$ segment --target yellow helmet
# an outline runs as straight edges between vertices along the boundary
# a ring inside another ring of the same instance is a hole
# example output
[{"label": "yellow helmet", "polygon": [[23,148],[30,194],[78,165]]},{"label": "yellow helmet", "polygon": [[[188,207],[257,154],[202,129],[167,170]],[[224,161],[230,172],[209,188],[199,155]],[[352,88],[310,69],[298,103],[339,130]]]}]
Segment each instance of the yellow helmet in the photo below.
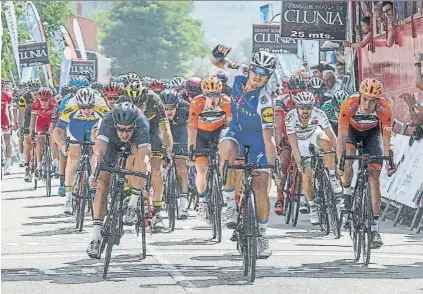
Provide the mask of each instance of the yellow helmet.
[{"label": "yellow helmet", "polygon": [[215,76],[210,76],[205,78],[204,78],[201,83],[201,89],[203,93],[220,92],[222,92],[223,88],[223,85],[220,79]]},{"label": "yellow helmet", "polygon": [[126,94],[131,98],[137,98],[142,96],[146,91],[140,80],[134,80],[130,82],[126,88]]},{"label": "yellow helmet", "polygon": [[378,80],[374,78],[368,78],[364,80],[363,80],[360,85],[359,92],[361,94],[367,98],[372,99],[377,99],[381,98],[384,92],[384,88],[381,82]]}]

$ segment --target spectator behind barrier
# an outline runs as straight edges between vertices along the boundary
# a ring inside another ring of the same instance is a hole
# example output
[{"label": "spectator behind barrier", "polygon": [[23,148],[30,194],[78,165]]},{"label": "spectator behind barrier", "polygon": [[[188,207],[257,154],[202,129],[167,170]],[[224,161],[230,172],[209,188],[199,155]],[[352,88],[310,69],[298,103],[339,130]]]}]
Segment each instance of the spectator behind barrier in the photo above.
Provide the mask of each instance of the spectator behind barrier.
[{"label": "spectator behind barrier", "polygon": [[341,84],[336,79],[335,73],[333,71],[329,70],[325,70],[323,73],[323,78],[325,85],[325,93],[330,95],[333,96],[337,91],[341,90]]},{"label": "spectator behind barrier", "polygon": [[[343,41],[343,45],[346,47],[358,48],[362,48],[366,46],[370,42],[371,38],[370,27],[370,16],[366,16],[361,19],[361,31],[360,33],[360,27],[357,25],[354,27],[358,42],[354,43],[349,42],[347,41]],[[363,35],[363,38],[361,38],[361,32]]]}]

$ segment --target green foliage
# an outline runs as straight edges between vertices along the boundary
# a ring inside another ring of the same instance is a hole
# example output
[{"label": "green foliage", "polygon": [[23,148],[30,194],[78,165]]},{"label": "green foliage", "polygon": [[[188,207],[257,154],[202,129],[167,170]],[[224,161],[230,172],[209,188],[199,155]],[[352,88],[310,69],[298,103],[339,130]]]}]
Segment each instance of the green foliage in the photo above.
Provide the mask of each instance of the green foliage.
[{"label": "green foliage", "polygon": [[164,78],[170,78],[177,75],[183,75],[186,71],[186,63],[196,57],[203,56],[209,51],[203,42],[203,33],[200,22],[192,18],[190,14],[194,6],[192,1],[147,2],[124,2],[116,1],[110,10],[96,15],[96,19],[100,27],[100,32],[98,36],[105,54],[113,58],[112,73],[116,75],[125,72],[136,72],[142,75]]},{"label": "green foliage", "polygon": [[[67,19],[73,16],[73,13],[70,7],[71,1],[33,1],[40,15],[40,19],[42,20],[46,35],[50,62],[53,72],[53,76],[56,82],[59,76],[61,61],[61,52],[56,51],[56,43],[54,39],[54,34],[58,31],[65,21]],[[12,51],[8,29],[3,9],[2,10],[3,44],[1,59],[1,76],[8,79],[12,79],[9,69],[10,69],[14,80],[18,81],[18,75]],[[31,39],[30,35],[24,31],[24,25],[21,19],[25,4],[24,2],[14,2],[15,13],[18,26],[18,41],[20,45]]]}]

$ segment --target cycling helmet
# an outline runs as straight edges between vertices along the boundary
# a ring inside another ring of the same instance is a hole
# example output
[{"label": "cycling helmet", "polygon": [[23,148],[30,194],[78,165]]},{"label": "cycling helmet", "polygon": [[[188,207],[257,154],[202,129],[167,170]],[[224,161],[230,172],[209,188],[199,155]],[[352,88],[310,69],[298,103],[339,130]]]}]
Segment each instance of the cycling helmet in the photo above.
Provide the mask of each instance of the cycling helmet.
[{"label": "cycling helmet", "polygon": [[120,95],[122,91],[122,84],[114,82],[108,82],[110,83],[106,83],[103,88],[103,93],[105,96],[114,95]]},{"label": "cycling helmet", "polygon": [[294,75],[290,77],[287,83],[287,88],[290,90],[306,90],[306,83],[305,79],[301,76],[298,76]]},{"label": "cycling helmet", "polygon": [[42,88],[38,91],[37,96],[40,99],[52,99],[53,97],[53,91],[51,89],[47,88]]},{"label": "cycling helmet", "polygon": [[378,80],[374,78],[367,78],[361,82],[359,90],[359,93],[370,99],[377,99],[381,98],[384,92],[384,88],[381,82]]},{"label": "cycling helmet", "polygon": [[84,107],[94,106],[95,102],[95,92],[93,89],[89,88],[82,88],[77,91],[75,96],[77,103],[79,107]]},{"label": "cycling helmet", "polygon": [[139,113],[139,109],[135,105],[130,102],[126,101],[118,104],[116,106],[112,111],[112,115],[113,119],[116,124],[125,125],[131,125],[135,123],[140,114]]},{"label": "cycling helmet", "polygon": [[179,100],[179,96],[177,91],[172,89],[165,89],[167,90],[163,90],[160,94],[160,97],[164,105],[175,105],[177,104]]},{"label": "cycling helmet", "polygon": [[140,80],[132,80],[134,81],[130,82],[126,88],[126,94],[131,98],[137,98],[141,96],[145,93],[145,89],[142,84]]},{"label": "cycling helmet", "polygon": [[155,92],[160,92],[164,90],[165,89],[165,85],[163,81],[158,79],[155,79],[150,85],[149,89]]},{"label": "cycling helmet", "polygon": [[343,90],[338,90],[333,96],[333,97],[336,101],[339,106],[341,106],[344,101],[350,96],[347,92]]},{"label": "cycling helmet", "polygon": [[174,77],[173,79],[172,77],[171,84],[172,88],[174,88],[179,89],[184,87],[185,79],[182,77]]},{"label": "cycling helmet", "polygon": [[62,97],[66,96],[66,95],[71,93],[71,87],[68,85],[63,85],[61,89],[60,93]]},{"label": "cycling helmet", "polygon": [[224,71],[220,71],[216,73],[216,77],[224,84],[228,82],[228,78],[226,73]]},{"label": "cycling helmet", "polygon": [[324,80],[318,77],[311,77],[307,84],[308,89],[309,88],[316,89],[321,89],[324,84]]},{"label": "cycling helmet", "polygon": [[187,92],[192,94],[194,96],[201,94],[201,79],[198,77],[191,77],[185,81],[185,88]]},{"label": "cycling helmet", "polygon": [[259,51],[255,53],[254,52],[250,65],[257,66],[268,70],[273,73],[276,67],[276,59],[274,55],[270,53],[263,51]]},{"label": "cycling helmet", "polygon": [[126,77],[129,81],[130,82],[134,80],[139,80],[140,78],[136,73],[132,72],[131,73],[127,73],[126,76]]},{"label": "cycling helmet", "polygon": [[99,82],[95,82],[91,84],[91,88],[101,93],[103,90],[103,85]]},{"label": "cycling helmet", "polygon": [[201,83],[201,89],[204,94],[214,92],[222,92],[223,86],[223,85],[220,79],[219,79],[215,76],[211,76],[204,78]]},{"label": "cycling helmet", "polygon": [[33,89],[37,88],[41,88],[42,84],[41,86],[41,81],[37,78],[32,78],[28,80],[27,84],[28,88]]},{"label": "cycling helmet", "polygon": [[304,91],[296,94],[295,97],[294,102],[296,106],[301,105],[314,105],[315,103],[315,99],[314,95],[310,92],[306,91]]},{"label": "cycling helmet", "polygon": [[69,85],[72,87],[88,87],[89,85],[89,81],[85,76],[81,75],[76,75],[78,76],[71,76],[69,80]]},{"label": "cycling helmet", "polygon": [[79,72],[80,77],[81,76],[85,76],[89,82],[93,82],[91,81],[93,80],[90,72],[86,70],[83,70]]}]

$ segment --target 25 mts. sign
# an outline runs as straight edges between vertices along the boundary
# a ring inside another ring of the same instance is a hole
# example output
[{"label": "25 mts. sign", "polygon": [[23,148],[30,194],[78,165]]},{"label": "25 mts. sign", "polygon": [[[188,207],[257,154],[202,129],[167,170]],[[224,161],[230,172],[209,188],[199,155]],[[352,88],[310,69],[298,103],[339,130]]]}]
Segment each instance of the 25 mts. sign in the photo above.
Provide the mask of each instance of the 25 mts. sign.
[{"label": "25 mts. sign", "polygon": [[345,40],[346,34],[346,24],[348,9],[348,2],[336,2],[332,1],[328,2],[324,2],[316,1],[312,2],[306,1],[282,1],[281,22],[281,26],[280,33],[281,37],[287,37],[301,39],[313,39],[336,40]]}]

